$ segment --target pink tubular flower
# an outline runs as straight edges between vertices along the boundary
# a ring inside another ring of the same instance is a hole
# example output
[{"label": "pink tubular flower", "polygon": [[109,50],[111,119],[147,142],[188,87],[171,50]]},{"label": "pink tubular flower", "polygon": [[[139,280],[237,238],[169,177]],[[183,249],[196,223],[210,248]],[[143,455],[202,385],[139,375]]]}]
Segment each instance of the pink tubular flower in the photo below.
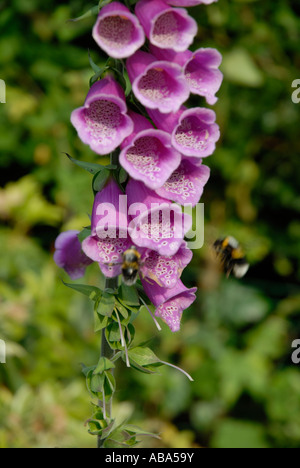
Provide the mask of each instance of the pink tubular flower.
[{"label": "pink tubular flower", "polygon": [[142,115],[132,111],[133,110],[128,110],[128,115],[131,119],[133,123],[134,127],[132,133],[124,140],[120,146],[121,149],[123,149],[131,144],[133,140],[139,132],[149,129],[153,129],[153,126],[147,118]]},{"label": "pink tubular flower", "polygon": [[55,247],[54,260],[57,265],[65,270],[72,280],[76,280],[84,276],[86,267],[92,263],[92,260],[86,256],[82,250],[80,240],[79,242],[78,237],[79,231],[74,230],[70,230],[62,233],[58,236],[55,242]]},{"label": "pink tubular flower", "polygon": [[173,288],[165,288],[161,287],[154,282],[150,282],[142,279],[142,282],[144,290],[150,300],[156,308],[155,315],[160,318],[168,325],[172,332],[177,332],[180,328],[180,323],[183,311],[189,307],[196,299],[195,293],[198,289],[196,288],[187,289],[179,279],[177,283]]},{"label": "pink tubular flower", "polygon": [[141,260],[142,265],[140,271],[143,278],[148,278],[155,282],[160,286],[166,288],[173,288],[177,283],[181,276],[183,270],[190,262],[192,258],[192,251],[188,249],[185,241],[183,241],[177,253],[172,256],[161,256],[155,251],[146,249],[142,255]]},{"label": "pink tubular flower", "polygon": [[166,61],[157,61],[154,56],[142,51],[138,51],[127,60],[127,70],[132,86],[133,91],[137,99],[145,106],[152,109],[157,109],[163,113],[176,112],[180,107],[189,97],[189,87],[186,81],[181,67],[177,64]]},{"label": "pink tubular flower", "polygon": [[156,190],[156,193],[162,197],[181,204],[189,203],[194,206],[198,203],[202,195],[204,187],[208,180],[210,175],[210,169],[206,166],[201,164],[197,167],[193,163],[186,159],[183,159],[180,165],[162,187]]},{"label": "pink tubular flower", "polygon": [[210,48],[203,48],[199,49],[194,52],[188,50],[184,52],[177,53],[171,50],[164,50],[151,45],[150,49],[152,54],[159,60],[168,60],[176,63],[183,67],[185,77],[190,89],[191,93],[205,97],[208,104],[213,105],[218,101],[215,95],[220,88],[223,79],[223,75],[219,68],[222,61],[222,56],[216,49]]},{"label": "pink tubular flower", "polygon": [[114,151],[121,143],[133,130],[133,122],[127,114],[127,109],[124,91],[120,85],[116,82],[112,76],[108,75],[94,84],[88,92],[84,106],[73,111],[71,117],[71,121],[83,143],[88,144],[97,154],[104,155]]},{"label": "pink tubular flower", "polygon": [[132,218],[129,224],[129,230],[131,238],[138,247],[142,247],[154,250],[163,256],[171,256],[176,254],[182,244],[183,238],[190,229],[192,225],[192,221],[190,216],[182,212],[182,208],[175,204],[170,203],[170,201],[162,198],[145,186],[143,183],[130,179],[127,185],[126,191],[128,198],[129,214]]},{"label": "pink tubular flower", "polygon": [[121,264],[123,259],[122,254],[133,244],[128,235],[127,208],[126,202],[121,197],[122,193],[116,182],[111,178],[102,191],[97,193],[94,202],[91,221],[92,232],[90,236],[83,241],[82,248],[86,255],[94,261],[98,262],[101,270],[106,277],[114,277],[121,274]]},{"label": "pink tubular flower", "polygon": [[191,45],[197,33],[197,24],[195,20],[189,16],[187,10],[169,7],[163,0],[140,0],[136,5],[135,12],[143,27],[146,35],[152,44],[162,48],[172,49],[176,51],[184,51]]},{"label": "pink tubular flower", "polygon": [[181,161],[181,155],[171,145],[171,136],[167,133],[163,131],[154,129],[149,122],[143,122],[138,114],[130,113],[131,117],[134,121],[135,127],[134,131],[135,135],[129,145],[121,151],[119,159],[120,163],[132,178],[142,181],[150,188],[155,189],[163,186],[173,172],[179,165]]},{"label": "pink tubular flower", "polygon": [[101,9],[97,20],[93,30],[93,38],[102,49],[111,57],[118,59],[126,58],[130,56],[144,44],[145,38],[144,32],[136,16],[132,14],[126,6],[118,2],[112,2]]},{"label": "pink tubular flower", "polygon": [[157,127],[163,130],[169,129],[172,133],[172,145],[182,154],[190,157],[203,158],[211,155],[215,151],[216,143],[220,137],[220,133],[219,126],[215,123],[216,119],[216,115],[214,111],[204,108],[196,108],[186,109],[183,107],[176,113],[170,113],[167,117],[156,110],[148,109],[148,113]]}]

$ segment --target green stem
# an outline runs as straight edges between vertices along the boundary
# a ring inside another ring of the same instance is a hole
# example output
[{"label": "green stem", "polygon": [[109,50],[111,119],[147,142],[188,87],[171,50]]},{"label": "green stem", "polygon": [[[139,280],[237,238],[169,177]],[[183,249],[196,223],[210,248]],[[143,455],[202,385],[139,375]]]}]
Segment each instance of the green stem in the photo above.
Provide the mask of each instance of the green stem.
[{"label": "green stem", "polygon": [[[101,344],[100,357],[106,357],[109,359],[113,358],[114,352],[110,347],[106,339],[105,332],[105,327],[101,333]],[[103,402],[99,400],[98,405],[102,407],[105,406],[103,413],[106,415],[106,419],[110,419],[112,414],[112,398],[106,405],[105,398],[103,398]],[[106,289],[116,289],[118,286],[118,277],[114,278],[106,278]],[[104,440],[103,441],[99,435],[97,441],[97,448],[102,448]]]},{"label": "green stem", "polygon": [[112,154],[111,152],[110,159],[110,164],[113,165],[120,167],[119,166],[119,156],[120,150],[115,150]]},{"label": "green stem", "polygon": [[[113,358],[114,352],[110,347],[106,339],[105,332],[105,328],[103,328],[101,336],[101,346],[100,357],[106,357],[109,359]],[[101,400],[98,403],[100,406],[105,405],[105,410],[106,418],[110,419],[112,414],[112,397],[106,406],[105,397],[102,404]],[[118,288],[118,277],[113,278],[106,278],[106,286],[105,284],[106,289],[110,289],[114,290]],[[110,161],[111,165],[115,165],[119,166],[119,151],[115,150],[110,156]],[[103,444],[103,441],[99,435],[97,441],[97,448],[102,448]]]}]

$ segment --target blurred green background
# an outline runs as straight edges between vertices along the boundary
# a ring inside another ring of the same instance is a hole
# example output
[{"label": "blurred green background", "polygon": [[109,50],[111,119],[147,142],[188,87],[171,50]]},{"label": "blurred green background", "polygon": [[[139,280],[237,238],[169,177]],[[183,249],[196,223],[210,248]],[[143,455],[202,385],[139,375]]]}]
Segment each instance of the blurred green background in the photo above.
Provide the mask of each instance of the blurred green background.
[{"label": "blurred green background", "polygon": [[[149,316],[139,316],[136,321],[136,343],[151,339],[151,347],[160,358],[181,366],[194,376],[193,384],[174,369],[161,367],[159,375],[146,375],[122,366],[118,370],[114,411],[120,419],[127,417],[145,429],[161,433],[161,440],[147,439],[141,445],[153,447],[300,447],[300,368],[291,362],[291,342],[300,336],[300,272],[299,117],[300,105],[291,103],[292,81],[300,77],[299,1],[276,0],[220,0],[216,4],[190,9],[199,24],[198,37],[192,48],[211,46],[222,51],[224,79],[216,109],[222,135],[217,151],[205,161],[212,168],[212,175],[204,193],[206,245],[194,253],[193,264],[184,272],[183,279],[188,286],[199,285],[197,302],[184,314],[181,332],[172,334],[165,325],[159,334]],[[86,226],[93,198],[90,175],[70,163],[62,153],[67,152],[77,159],[97,161],[97,157],[78,139],[69,119],[72,110],[83,103],[92,73],[88,58],[88,48],[98,65],[104,58],[91,37],[93,18],[74,24],[66,20],[80,15],[94,4],[84,1],[0,0],[0,76],[7,84],[7,104],[0,104],[0,338],[7,343],[7,364],[0,364],[0,447],[95,447],[96,442],[83,423],[91,414],[90,402],[80,364],[93,365],[98,361],[100,336],[94,334],[92,305],[82,296],[61,284],[68,277],[55,266],[52,257],[55,238],[63,230]],[[234,235],[243,244],[252,267],[244,280],[226,279],[217,272],[209,245],[220,235]],[[93,265],[87,271],[85,282],[97,285],[100,280],[98,267]],[[192,98],[192,105],[206,105],[198,98]]]}]

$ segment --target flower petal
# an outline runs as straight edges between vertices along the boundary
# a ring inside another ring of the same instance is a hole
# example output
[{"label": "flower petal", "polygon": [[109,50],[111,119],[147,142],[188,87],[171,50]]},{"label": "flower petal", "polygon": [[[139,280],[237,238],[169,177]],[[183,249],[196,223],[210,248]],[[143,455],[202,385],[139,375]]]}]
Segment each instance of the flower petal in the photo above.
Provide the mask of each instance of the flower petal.
[{"label": "flower petal", "polygon": [[170,49],[174,49],[176,51],[184,51],[191,45],[197,33],[197,24],[195,20],[189,16],[187,10],[169,7],[163,0],[140,0],[136,5],[135,12],[139,19],[145,31],[145,33],[151,43],[158,47]]},{"label": "flower petal", "polygon": [[86,255],[98,263],[102,271],[106,277],[111,277],[118,276],[121,272],[121,264],[123,260],[123,254],[132,244],[128,231],[127,202],[127,197],[123,193],[115,181],[111,178],[103,189],[96,194],[93,206],[91,221],[92,235],[87,238],[83,241],[82,248]]},{"label": "flower petal", "polygon": [[173,172],[171,176],[162,187],[155,191],[162,197],[176,202],[183,205],[186,203],[190,203],[193,207],[198,203],[202,195],[204,187],[208,180],[210,175],[210,169],[204,165],[197,166],[191,163],[189,160],[183,159],[179,167]]},{"label": "flower petal", "polygon": [[151,249],[157,251],[160,255],[169,256],[176,254],[180,247],[183,239],[187,232],[191,229],[192,223],[191,217],[183,212],[181,207],[168,201],[160,197],[140,182],[135,181],[131,179],[127,185],[127,191],[129,207],[135,207],[130,203],[140,199],[140,203],[136,203],[137,207],[136,211],[140,214],[133,217],[134,213],[130,212],[132,219],[129,225],[129,229],[130,235],[133,241],[137,246]]},{"label": "flower petal", "polygon": [[216,103],[217,99],[215,95],[220,88],[223,79],[223,75],[219,68],[222,61],[222,56],[216,49],[210,48],[201,48],[193,52],[189,50],[182,52],[176,52],[170,49],[163,49],[150,45],[150,52],[155,56],[157,60],[167,60],[178,64],[183,67],[185,78],[190,89],[190,92],[204,97],[208,104],[212,105]]},{"label": "flower petal", "polygon": [[219,126],[215,123],[216,115],[214,111],[204,108],[192,108],[183,112],[179,118],[178,124],[173,131],[172,136],[172,143],[174,147],[184,155],[199,158],[210,156],[215,150],[217,142],[220,136]]},{"label": "flower petal", "polygon": [[173,288],[177,283],[183,270],[192,259],[192,251],[187,248],[186,242],[183,242],[180,248],[176,254],[172,256],[160,256],[157,252],[150,250],[146,250],[142,256],[142,263],[141,272],[143,276],[151,279],[161,286],[167,288]]},{"label": "flower petal", "polygon": [[180,324],[183,311],[189,307],[196,299],[195,293],[198,288],[193,288],[189,289],[185,287],[183,283],[179,280],[174,288],[169,289],[158,286],[156,283],[142,279],[143,287],[150,300],[156,307],[155,316],[160,317],[168,325],[172,332],[177,332],[180,328]]},{"label": "flower petal", "polygon": [[123,261],[123,254],[132,244],[131,238],[119,238],[118,230],[114,236],[100,239],[96,236],[90,236],[83,241],[82,247],[85,254],[93,260],[99,263],[100,268],[103,274],[107,277],[114,277],[121,274],[121,265]]},{"label": "flower petal", "polygon": [[182,68],[177,64],[166,61],[157,61],[154,56],[142,51],[138,51],[127,60],[127,69],[132,86],[133,91],[137,99],[145,106],[152,109],[158,109],[163,113],[176,112],[180,107],[189,97],[189,87],[185,79]]},{"label": "flower petal", "polygon": [[86,256],[82,250],[80,242],[78,238],[79,231],[74,230],[70,230],[62,233],[58,236],[55,242],[55,247],[54,260],[57,265],[58,266],[66,271],[72,280],[76,280],[84,276],[86,267],[92,263],[92,260]]},{"label": "flower petal", "polygon": [[120,163],[130,176],[145,183],[150,188],[155,189],[163,186],[173,172],[179,165],[181,161],[181,157],[180,153],[172,148],[171,143],[171,137],[166,133],[160,130],[150,129],[141,132],[136,135],[131,144],[120,153]]},{"label": "flower petal", "polygon": [[190,88],[191,93],[205,97],[208,104],[212,105],[216,103],[217,99],[215,95],[220,88],[223,78],[223,74],[218,68],[222,60],[222,56],[216,49],[208,48],[199,49],[193,53],[191,58],[186,63],[184,67],[184,73]]},{"label": "flower petal", "polygon": [[87,96],[84,106],[73,111],[71,117],[71,121],[83,143],[87,144],[98,154],[104,155],[114,151],[133,130],[133,122],[127,114],[127,109],[124,92],[121,87],[110,75],[95,83],[91,88]]},{"label": "flower petal", "polygon": [[129,57],[143,45],[145,40],[144,32],[136,16],[132,14],[126,6],[118,2],[113,2],[101,8],[97,21],[93,29],[93,38],[101,48],[103,50],[111,57],[118,59]]}]

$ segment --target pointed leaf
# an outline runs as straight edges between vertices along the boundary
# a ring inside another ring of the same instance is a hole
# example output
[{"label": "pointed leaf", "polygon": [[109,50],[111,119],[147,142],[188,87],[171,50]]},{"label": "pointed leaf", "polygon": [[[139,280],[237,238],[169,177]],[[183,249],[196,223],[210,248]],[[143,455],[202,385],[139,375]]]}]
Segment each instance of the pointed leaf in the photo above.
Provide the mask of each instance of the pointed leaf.
[{"label": "pointed leaf", "polygon": [[122,300],[126,305],[133,306],[140,306],[140,303],[138,294],[136,288],[132,286],[128,286],[123,283],[121,286],[120,296]]},{"label": "pointed leaf", "polygon": [[101,71],[103,73],[105,67],[100,67],[97,65],[96,64],[93,60],[91,56],[90,51],[88,51],[89,61],[89,62],[91,66],[91,67],[95,73],[96,74],[97,74]]},{"label": "pointed leaf", "polygon": [[98,364],[93,373],[95,374],[100,373],[100,374],[115,367],[114,363],[107,358],[105,357],[100,357]]},{"label": "pointed leaf", "polygon": [[133,348],[128,351],[130,360],[134,361],[136,363],[140,366],[145,367],[143,366],[148,366],[153,364],[157,364],[161,362],[160,360],[150,348],[144,347],[137,347]]},{"label": "pointed leaf", "polygon": [[95,366],[88,366],[90,367],[83,365],[85,364],[81,363],[82,369],[83,374],[87,377],[87,376],[89,372],[94,370],[95,368]]},{"label": "pointed leaf", "polygon": [[119,183],[122,184],[126,182],[128,178],[128,174],[122,167],[119,172]]},{"label": "pointed leaf", "polygon": [[84,240],[91,235],[91,227],[85,227],[77,236],[79,241],[82,243],[83,241]]},{"label": "pointed leaf", "polygon": [[160,439],[159,435],[149,432],[143,430],[137,426],[128,424],[124,424],[126,425],[123,425],[123,429],[133,434],[143,436],[148,436]]},{"label": "pointed leaf", "polygon": [[95,192],[98,192],[102,190],[106,184],[107,181],[110,175],[110,171],[104,167],[97,173],[96,173],[93,179],[92,185]]},{"label": "pointed leaf", "polygon": [[102,291],[98,288],[94,286],[87,285],[81,284],[77,284],[65,283],[63,280],[63,284],[68,287],[75,290],[88,297],[92,300],[94,301],[98,300],[101,295],[102,295]]},{"label": "pointed leaf", "polygon": [[98,165],[100,164],[93,163],[77,160],[71,157],[68,153],[65,153],[70,160],[72,162],[78,166],[84,169],[90,173],[93,174],[95,174],[103,169],[104,166]]},{"label": "pointed leaf", "polygon": [[105,328],[106,328],[107,325],[109,320],[109,317],[107,316],[100,315],[97,311],[96,309],[94,312],[94,329],[95,333],[100,331]]},{"label": "pointed leaf", "polygon": [[72,22],[77,22],[82,20],[93,16],[97,16],[99,12],[99,6],[97,5],[88,10],[87,12],[82,15],[78,17],[73,19],[70,19],[67,21]]},{"label": "pointed leaf", "polygon": [[109,341],[109,343],[120,342],[121,338],[120,331],[118,323],[114,323],[116,322],[109,324],[105,330],[106,334],[107,341]]},{"label": "pointed leaf", "polygon": [[93,393],[102,393],[105,381],[105,375],[103,374],[94,374],[94,371],[90,377],[90,388]]},{"label": "pointed leaf", "polygon": [[[124,319],[127,320],[129,317],[129,313],[126,307],[124,307],[121,303],[117,301],[116,303],[116,307]],[[123,321],[122,322],[123,324]]]},{"label": "pointed leaf", "polygon": [[97,310],[98,314],[105,316],[111,317],[113,311],[115,307],[116,299],[114,295],[109,293],[106,290],[102,295],[98,303]]}]

